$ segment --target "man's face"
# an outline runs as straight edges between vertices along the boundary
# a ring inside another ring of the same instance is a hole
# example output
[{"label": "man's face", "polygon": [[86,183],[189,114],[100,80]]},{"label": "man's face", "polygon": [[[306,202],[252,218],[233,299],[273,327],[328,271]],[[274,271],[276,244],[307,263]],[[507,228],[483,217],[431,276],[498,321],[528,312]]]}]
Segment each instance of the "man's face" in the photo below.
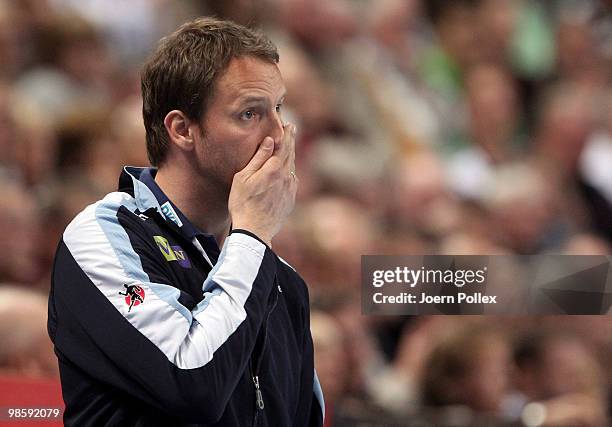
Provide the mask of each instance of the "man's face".
[{"label": "man's face", "polygon": [[229,192],[234,174],[246,166],[265,137],[269,136],[273,138],[277,149],[283,135],[283,124],[280,113],[285,91],[281,75],[276,65],[256,58],[245,56],[231,60],[226,70],[216,82],[213,95],[204,115],[201,128],[200,140],[196,145],[196,153],[200,175],[224,187]]}]

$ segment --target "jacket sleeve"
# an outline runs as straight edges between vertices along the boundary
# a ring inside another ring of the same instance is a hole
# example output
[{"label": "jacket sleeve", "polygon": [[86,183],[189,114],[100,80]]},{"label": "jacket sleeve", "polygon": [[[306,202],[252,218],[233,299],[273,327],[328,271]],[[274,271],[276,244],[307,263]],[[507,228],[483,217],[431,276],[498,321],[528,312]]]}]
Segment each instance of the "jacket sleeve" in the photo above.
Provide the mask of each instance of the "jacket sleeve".
[{"label": "jacket sleeve", "polygon": [[310,315],[308,289],[305,283],[301,281],[305,300],[303,325],[305,325],[302,340],[302,357],[300,399],[300,403],[296,417],[304,427],[319,427],[323,425],[325,416],[325,407],[323,393],[314,365],[314,349],[310,325]]},{"label": "jacket sleeve", "polygon": [[[179,302],[181,291],[173,286],[170,278],[164,276],[164,266],[156,252],[146,249],[152,244],[140,233],[132,232],[118,221],[118,211],[125,208],[121,193],[85,208],[66,229],[57,251],[52,282],[49,329],[57,353],[97,380],[133,395],[177,417],[204,423],[213,423],[219,420],[250,358],[273,284],[276,268],[275,256],[266,245],[246,233],[234,232],[226,239],[219,260],[203,284],[204,298],[193,310],[189,310]],[[130,286],[136,286],[135,304],[130,305],[126,293]]]}]

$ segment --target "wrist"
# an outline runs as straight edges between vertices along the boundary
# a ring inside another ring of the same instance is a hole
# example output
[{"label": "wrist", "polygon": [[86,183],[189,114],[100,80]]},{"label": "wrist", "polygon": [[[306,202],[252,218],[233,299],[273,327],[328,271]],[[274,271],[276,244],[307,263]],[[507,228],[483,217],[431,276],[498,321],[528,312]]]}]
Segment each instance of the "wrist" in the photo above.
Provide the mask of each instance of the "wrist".
[{"label": "wrist", "polygon": [[259,233],[253,228],[247,228],[243,226],[236,226],[235,228],[233,227],[230,234],[236,233],[240,233],[248,235],[254,238],[259,241],[265,245],[270,249],[272,247],[271,243],[271,239],[265,238],[263,234]]}]

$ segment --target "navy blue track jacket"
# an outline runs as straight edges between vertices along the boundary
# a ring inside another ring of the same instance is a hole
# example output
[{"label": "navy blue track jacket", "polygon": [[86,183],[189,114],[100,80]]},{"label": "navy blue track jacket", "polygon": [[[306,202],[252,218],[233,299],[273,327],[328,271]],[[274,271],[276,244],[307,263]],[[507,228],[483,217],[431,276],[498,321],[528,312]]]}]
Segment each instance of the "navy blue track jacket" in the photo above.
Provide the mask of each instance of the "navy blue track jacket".
[{"label": "navy blue track jacket", "polygon": [[156,170],[126,167],[121,175],[119,190],[83,210],[66,229],[57,249],[50,296],[48,328],[59,362],[65,410],[65,426],[172,426],[195,425],[244,426],[258,425],[301,426],[322,426],[324,406],[320,386],[314,370],[307,287],[298,274],[255,236],[245,230],[232,230],[220,251],[212,236],[201,234],[166,197],[153,180]]}]

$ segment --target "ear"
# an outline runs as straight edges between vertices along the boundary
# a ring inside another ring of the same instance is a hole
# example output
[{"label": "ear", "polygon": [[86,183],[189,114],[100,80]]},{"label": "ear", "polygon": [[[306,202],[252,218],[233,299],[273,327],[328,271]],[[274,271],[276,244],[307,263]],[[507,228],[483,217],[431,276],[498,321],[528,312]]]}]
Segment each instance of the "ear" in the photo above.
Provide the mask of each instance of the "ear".
[{"label": "ear", "polygon": [[192,122],[181,110],[172,110],[164,117],[164,124],[169,136],[170,141],[184,151],[192,151],[194,146],[194,137],[192,129]]}]

